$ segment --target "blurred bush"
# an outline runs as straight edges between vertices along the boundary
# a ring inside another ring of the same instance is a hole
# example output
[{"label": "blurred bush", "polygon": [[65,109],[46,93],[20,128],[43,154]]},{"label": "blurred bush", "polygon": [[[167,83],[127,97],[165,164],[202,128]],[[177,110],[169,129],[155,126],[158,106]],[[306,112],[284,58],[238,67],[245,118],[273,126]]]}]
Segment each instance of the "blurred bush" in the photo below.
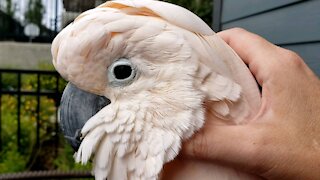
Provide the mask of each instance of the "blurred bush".
[{"label": "blurred bush", "polygon": [[[18,104],[17,95],[1,95],[1,121],[2,150],[0,153],[0,173],[15,172],[34,170],[53,170],[57,169],[61,170],[90,169],[90,165],[86,166],[82,166],[74,163],[73,156],[73,150],[65,141],[61,135],[56,134],[56,103],[54,97],[46,96],[42,96],[40,99],[40,141],[38,147],[36,143],[37,113],[37,97],[25,95],[21,96],[21,105],[20,109],[21,115],[21,131],[20,148],[17,147],[17,110]],[[21,77],[21,90],[26,91],[37,91],[37,76],[33,75],[23,74]],[[16,74],[6,73],[2,73],[2,90],[17,90],[18,84]],[[40,75],[41,91],[48,91],[56,89],[56,82],[55,77],[44,75]],[[59,90],[61,93],[66,84],[67,83],[60,78]]]}]

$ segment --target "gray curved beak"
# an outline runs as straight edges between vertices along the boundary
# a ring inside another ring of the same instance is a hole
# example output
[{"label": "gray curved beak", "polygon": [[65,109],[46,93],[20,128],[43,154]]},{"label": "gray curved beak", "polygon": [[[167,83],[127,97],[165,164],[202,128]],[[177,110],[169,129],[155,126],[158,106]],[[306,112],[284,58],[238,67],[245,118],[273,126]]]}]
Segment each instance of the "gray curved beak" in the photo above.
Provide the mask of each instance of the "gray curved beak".
[{"label": "gray curved beak", "polygon": [[110,104],[110,100],[102,96],[99,96],[82,90],[78,88],[74,85],[70,83],[68,83],[64,91],[62,96],[61,103],[59,111],[59,123],[64,136],[71,145],[76,152],[81,144],[81,130],[85,123],[94,115],[104,107]]}]

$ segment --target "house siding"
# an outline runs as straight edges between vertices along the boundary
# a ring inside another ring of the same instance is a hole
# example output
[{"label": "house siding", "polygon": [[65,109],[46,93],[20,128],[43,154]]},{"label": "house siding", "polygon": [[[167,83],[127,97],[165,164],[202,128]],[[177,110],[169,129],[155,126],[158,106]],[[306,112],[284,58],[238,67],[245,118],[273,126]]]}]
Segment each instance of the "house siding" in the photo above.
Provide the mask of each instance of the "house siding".
[{"label": "house siding", "polygon": [[294,51],[298,53],[318,76],[320,75],[320,0],[314,0],[264,0],[215,0],[213,5],[219,5],[219,7],[215,7],[215,11],[221,11],[214,13],[215,19],[214,26],[216,31],[222,30],[234,27],[241,27],[262,36],[273,43],[283,47]]}]

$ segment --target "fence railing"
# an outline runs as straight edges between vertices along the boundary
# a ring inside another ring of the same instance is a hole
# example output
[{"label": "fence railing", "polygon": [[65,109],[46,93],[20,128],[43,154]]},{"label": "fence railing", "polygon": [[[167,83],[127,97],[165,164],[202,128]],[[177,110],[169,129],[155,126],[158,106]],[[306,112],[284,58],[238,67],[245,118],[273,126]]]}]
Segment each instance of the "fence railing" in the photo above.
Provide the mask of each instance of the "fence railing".
[{"label": "fence railing", "polygon": [[[59,130],[57,118],[58,114],[58,107],[60,103],[61,95],[66,83],[57,72],[53,71],[19,70],[0,69],[0,154],[7,150],[12,151],[12,149],[8,148],[8,144],[13,143],[8,141],[15,139],[9,136],[16,136],[16,142],[12,142],[16,145],[18,151],[22,154],[27,153],[24,149],[27,143],[25,141],[33,143],[32,150],[26,151],[30,158],[26,168],[24,172],[14,173],[0,174],[0,179],[79,179],[92,179],[92,174],[88,171],[63,171],[40,169],[33,170],[32,164],[37,164],[35,160],[40,148],[48,147],[47,141],[49,144],[49,151],[54,152],[54,157],[57,157],[59,145]],[[26,132],[26,122],[27,120],[27,126],[35,125],[35,138],[30,138]],[[45,157],[50,159],[49,154],[45,154]],[[16,125],[16,129],[9,126]],[[53,117],[51,119],[47,117],[49,115]],[[15,129],[17,132],[10,132]],[[6,145],[6,150],[2,145]],[[13,118],[12,114],[16,114]],[[43,126],[47,126],[47,128],[41,127]],[[31,107],[33,104],[34,108]]]},{"label": "fence railing", "polygon": [[[23,131],[21,128],[21,114],[22,96],[32,96],[36,98],[36,103],[35,114],[31,114],[36,118],[36,147],[38,147],[40,142],[40,128],[41,124],[40,122],[41,116],[40,109],[41,103],[40,98],[44,96],[49,97],[54,100],[55,111],[58,108],[61,96],[61,89],[64,87],[59,87],[61,79],[59,74],[54,71],[45,71],[23,70],[10,70],[0,69],[0,152],[2,149],[3,140],[2,137],[3,123],[3,119],[2,115],[5,110],[2,108],[3,104],[3,96],[8,95],[14,96],[16,99],[16,118],[17,124],[16,131],[17,146],[20,151],[21,147],[21,132]],[[57,119],[57,110],[54,119],[54,131],[56,142],[56,146],[58,143],[58,131],[59,131]],[[43,77],[47,77],[44,79],[50,80],[50,88],[46,88],[42,87]],[[23,85],[22,77],[26,75],[31,75],[32,78],[27,79],[28,83]],[[51,87],[53,83],[55,87]]]}]

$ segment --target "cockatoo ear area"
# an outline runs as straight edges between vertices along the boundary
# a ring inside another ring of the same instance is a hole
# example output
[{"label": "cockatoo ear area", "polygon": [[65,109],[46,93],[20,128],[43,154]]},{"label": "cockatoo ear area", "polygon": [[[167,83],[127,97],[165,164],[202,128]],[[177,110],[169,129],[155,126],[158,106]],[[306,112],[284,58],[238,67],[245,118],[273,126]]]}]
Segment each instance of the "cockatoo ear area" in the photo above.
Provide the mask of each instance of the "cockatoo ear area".
[{"label": "cockatoo ear area", "polygon": [[234,105],[243,100],[241,96],[243,92],[241,86],[235,82],[231,79],[215,72],[208,68],[204,65],[200,63],[198,68],[196,72],[196,86],[201,88],[200,89],[205,95],[205,104],[210,104],[211,109],[212,114],[220,119],[226,120],[230,118],[230,112]]}]

